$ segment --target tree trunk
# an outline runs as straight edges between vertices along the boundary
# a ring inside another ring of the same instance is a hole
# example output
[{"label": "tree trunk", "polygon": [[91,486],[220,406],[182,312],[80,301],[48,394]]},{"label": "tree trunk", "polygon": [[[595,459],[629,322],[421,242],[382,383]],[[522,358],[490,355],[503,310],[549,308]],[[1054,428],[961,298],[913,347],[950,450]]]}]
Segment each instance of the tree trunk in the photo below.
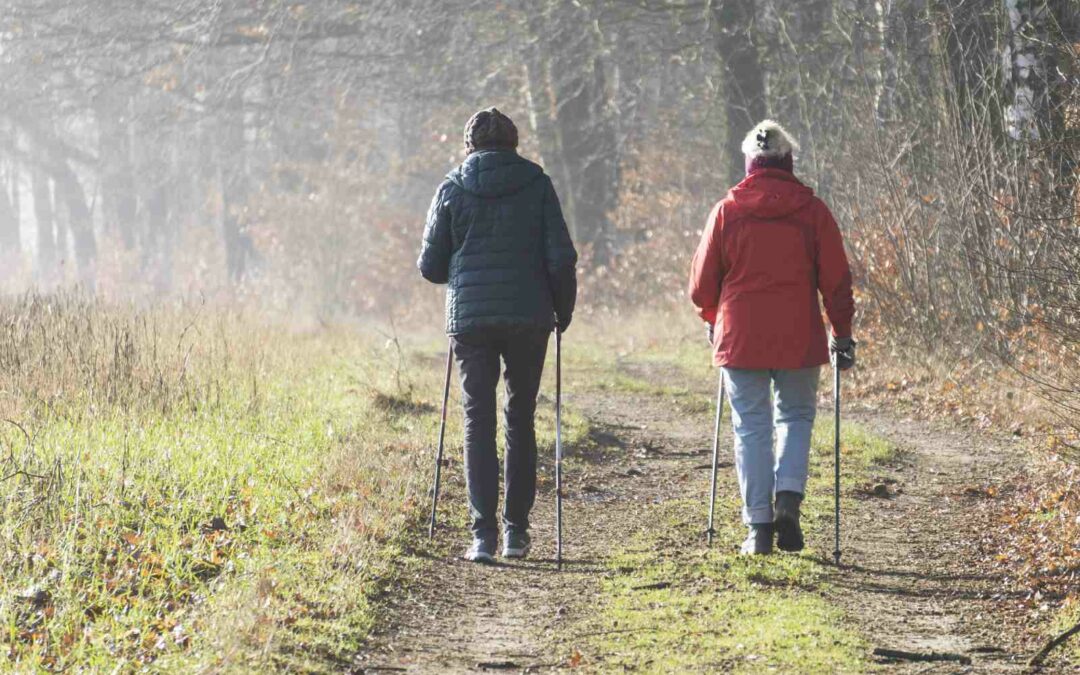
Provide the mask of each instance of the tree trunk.
[{"label": "tree trunk", "polygon": [[531,40],[527,58],[528,98],[531,120],[536,131],[543,160],[556,183],[568,222],[575,237],[583,243],[590,244],[597,263],[604,264],[612,253],[612,229],[608,214],[615,208],[619,181],[619,162],[616,127],[610,105],[610,94],[601,52],[601,39],[585,9],[579,9],[573,17],[531,13],[527,22]]},{"label": "tree trunk", "polygon": [[21,210],[19,200],[19,190],[17,169],[14,163],[9,163],[7,172],[0,176],[0,252],[7,254],[17,254],[21,249]]},{"label": "tree trunk", "polygon": [[136,199],[132,161],[130,96],[115,94],[104,96],[97,109],[99,128],[99,153],[102,169],[102,206],[106,231],[116,232],[124,247],[130,250],[136,246]]},{"label": "tree trunk", "polygon": [[34,166],[31,171],[33,204],[37,235],[37,282],[47,289],[55,283],[57,270],[57,247],[51,186],[48,176],[40,166]]},{"label": "tree trunk", "polygon": [[741,149],[742,140],[752,127],[766,117],[767,111],[764,74],[752,35],[755,29],[755,13],[753,0],[724,0],[718,4],[711,2],[712,26],[716,47],[724,63],[726,75],[724,97],[725,101],[728,173],[727,179],[731,185],[741,180],[745,174],[744,158]]},{"label": "tree trunk", "polygon": [[246,147],[243,97],[238,95],[221,112],[222,140],[219,156],[223,217],[222,225],[228,278],[234,282],[241,282],[245,277],[252,250],[252,243],[246,231],[246,214],[248,198],[248,180],[246,172]]},{"label": "tree trunk", "polygon": [[149,191],[146,203],[146,211],[148,234],[146,249],[143,253],[147,276],[153,280],[156,292],[163,293],[168,290],[170,283],[171,264],[169,252],[173,237],[172,237],[168,196],[165,181],[158,179]]},{"label": "tree trunk", "polygon": [[[55,196],[58,201],[62,200],[66,208],[76,262],[78,281],[83,288],[93,291],[96,281],[96,269],[97,247],[92,218],[85,191],[74,171],[66,161],[56,160],[52,168],[55,187]],[[65,243],[60,239],[59,244]]]},{"label": "tree trunk", "polygon": [[875,108],[878,124],[884,124],[896,118],[896,100],[899,81],[899,59],[898,50],[903,41],[903,28],[902,13],[894,7],[894,0],[876,0],[875,5],[879,44],[881,54],[879,68],[878,86],[875,98]]},{"label": "tree trunk", "polygon": [[1041,137],[1040,112],[1046,112],[1046,91],[1038,45],[1045,34],[1046,7],[1041,0],[1003,0],[1009,25],[1009,39],[1006,50],[1005,58],[1009,68],[1007,72],[1007,89],[1010,101],[1005,111],[1006,128],[1009,135],[1016,140],[1026,139],[1035,140]]}]

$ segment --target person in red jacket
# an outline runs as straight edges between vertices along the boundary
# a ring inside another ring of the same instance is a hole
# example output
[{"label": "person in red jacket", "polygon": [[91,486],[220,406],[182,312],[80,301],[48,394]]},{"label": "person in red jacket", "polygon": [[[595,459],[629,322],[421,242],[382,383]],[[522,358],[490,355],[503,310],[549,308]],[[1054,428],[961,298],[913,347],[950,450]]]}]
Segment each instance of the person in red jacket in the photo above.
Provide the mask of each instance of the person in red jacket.
[{"label": "person in red jacket", "polygon": [[[715,365],[722,368],[732,412],[737,470],[749,534],[741,549],[744,554],[772,553],[774,534],[780,550],[799,551],[804,545],[798,514],[806,486],[811,433],[815,417],[820,369],[833,358],[841,370],[854,366],[852,278],[839,229],[827,206],[793,175],[793,155],[798,146],[789,133],[777,123],[767,119],[750,131],[743,143],[747,176],[712,209],[693,260],[689,286],[689,296],[706,325]],[[818,297],[820,293],[832,329],[827,339]]]}]

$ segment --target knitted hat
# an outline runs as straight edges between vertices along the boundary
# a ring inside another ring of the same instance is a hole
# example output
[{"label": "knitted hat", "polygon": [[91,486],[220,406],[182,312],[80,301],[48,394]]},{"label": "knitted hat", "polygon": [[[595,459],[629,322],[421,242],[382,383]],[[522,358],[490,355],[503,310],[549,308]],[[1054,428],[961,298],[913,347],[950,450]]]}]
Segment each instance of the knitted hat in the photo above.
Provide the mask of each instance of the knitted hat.
[{"label": "knitted hat", "polygon": [[511,119],[493,107],[475,113],[469,120],[464,128],[464,142],[466,150],[470,154],[477,151],[491,149],[514,150],[518,144],[518,131]]},{"label": "knitted hat", "polygon": [[764,120],[753,128],[747,135],[742,144],[742,148],[745,158],[745,166],[747,174],[759,169],[770,168],[782,169],[789,172],[793,172],[793,153],[799,149],[797,142],[779,123],[771,120]]}]

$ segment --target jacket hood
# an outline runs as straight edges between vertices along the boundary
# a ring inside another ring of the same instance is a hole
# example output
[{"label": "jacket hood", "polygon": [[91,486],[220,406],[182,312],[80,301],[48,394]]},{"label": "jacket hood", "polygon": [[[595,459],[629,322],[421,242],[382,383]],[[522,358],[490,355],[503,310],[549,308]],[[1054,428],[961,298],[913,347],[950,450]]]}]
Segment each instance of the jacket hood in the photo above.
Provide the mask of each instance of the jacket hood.
[{"label": "jacket hood", "polygon": [[494,198],[506,196],[520,191],[544,174],[540,166],[520,156],[515,152],[503,150],[486,150],[470,154],[460,166],[449,173],[446,178],[467,192],[484,198]]},{"label": "jacket hood", "polygon": [[739,207],[748,213],[759,218],[770,219],[782,218],[803,208],[814,196],[813,190],[800,182],[793,174],[777,169],[764,169],[755,171],[745,178],[730,191],[730,196]]}]

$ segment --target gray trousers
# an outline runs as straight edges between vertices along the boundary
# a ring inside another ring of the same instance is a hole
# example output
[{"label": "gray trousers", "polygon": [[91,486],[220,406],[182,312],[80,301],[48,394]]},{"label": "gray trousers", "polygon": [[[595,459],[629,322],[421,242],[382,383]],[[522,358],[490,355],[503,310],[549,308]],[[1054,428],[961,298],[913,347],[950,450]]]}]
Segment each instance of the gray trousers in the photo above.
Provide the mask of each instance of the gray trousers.
[{"label": "gray trousers", "polygon": [[735,438],[735,455],[737,472],[744,505],[742,515],[745,524],[765,524],[773,521],[773,501],[775,492],[787,491],[804,494],[807,481],[812,433],[815,419],[820,366],[800,369],[756,370],[724,368]]},{"label": "gray trousers", "polygon": [[503,377],[505,384],[505,499],[502,517],[504,528],[523,531],[529,527],[528,517],[535,500],[537,447],[534,420],[537,400],[550,332],[532,329],[506,328],[453,336],[452,341],[463,393],[465,465],[472,530],[476,537],[498,536],[499,467],[496,438],[497,411],[496,395],[501,363],[506,365]]}]

